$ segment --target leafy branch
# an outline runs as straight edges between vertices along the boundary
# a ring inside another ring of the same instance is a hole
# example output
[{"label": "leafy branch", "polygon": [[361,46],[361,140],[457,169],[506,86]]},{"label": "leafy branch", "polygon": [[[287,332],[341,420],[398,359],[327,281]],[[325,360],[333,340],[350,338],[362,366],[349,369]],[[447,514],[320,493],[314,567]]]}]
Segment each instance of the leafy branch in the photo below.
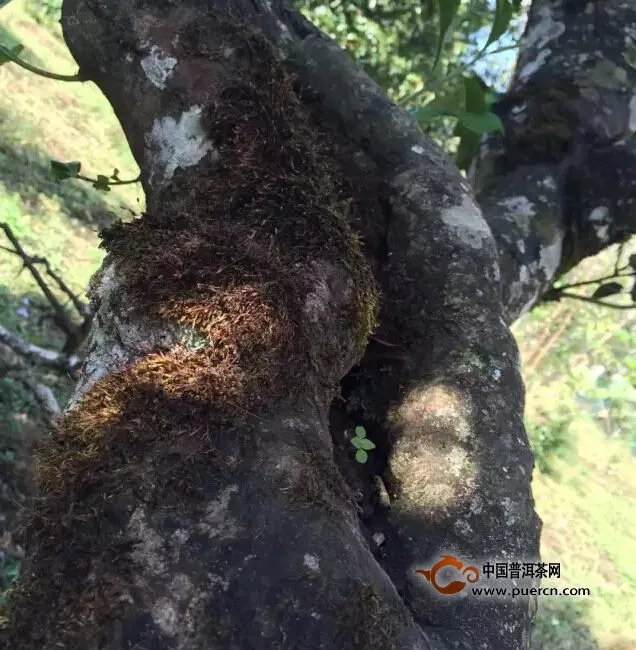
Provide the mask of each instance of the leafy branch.
[{"label": "leafy branch", "polygon": [[74,82],[82,82],[87,81],[87,77],[79,72],[74,75],[67,75],[50,72],[37,67],[25,61],[18,56],[25,49],[21,44],[10,48],[0,44],[0,65],[10,62],[14,63],[26,70],[43,77],[59,81]]},{"label": "leafy branch", "polygon": [[141,180],[141,176],[128,180],[122,180],[118,177],[119,172],[118,168],[113,170],[113,174],[109,177],[100,174],[95,178],[90,178],[79,173],[81,169],[81,165],[80,161],[66,162],[55,161],[51,160],[51,172],[54,178],[58,181],[74,178],[91,183],[95,189],[108,192],[112,186],[117,186],[133,184],[137,183]]},{"label": "leafy branch", "polygon": [[[623,248],[621,244],[613,273],[600,278],[572,283],[551,288],[543,297],[543,301],[559,301],[563,298],[570,298],[581,301],[621,310],[636,309],[636,254],[631,254],[627,264],[620,266],[620,259]],[[632,301],[630,305],[607,302],[606,298],[623,293],[624,285],[616,280],[623,278],[633,278],[634,282],[630,291],[630,296]],[[591,296],[577,293],[570,290],[591,285],[598,285]]]},{"label": "leafy branch", "polygon": [[462,76],[468,72],[479,61],[484,58],[503,52],[518,49],[518,43],[500,47],[487,52],[485,47],[474,57],[461,65],[444,77],[432,82],[430,85],[423,86],[413,92],[405,97],[399,99],[398,104],[402,106],[410,104],[418,98],[422,93],[427,92],[433,93],[448,87],[450,81]]}]

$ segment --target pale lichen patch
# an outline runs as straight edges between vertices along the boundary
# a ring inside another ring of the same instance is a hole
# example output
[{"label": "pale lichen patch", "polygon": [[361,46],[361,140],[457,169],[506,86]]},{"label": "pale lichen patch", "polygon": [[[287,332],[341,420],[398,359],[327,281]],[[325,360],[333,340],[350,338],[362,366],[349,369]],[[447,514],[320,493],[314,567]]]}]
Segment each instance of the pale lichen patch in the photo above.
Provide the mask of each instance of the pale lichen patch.
[{"label": "pale lichen patch", "polygon": [[520,80],[525,81],[539,70],[544,64],[553,51],[549,48],[545,48],[539,52],[535,59],[523,66],[518,75]]},{"label": "pale lichen patch", "polygon": [[536,209],[534,203],[524,196],[515,196],[513,197],[509,197],[498,202],[498,205],[514,215],[527,218],[533,218],[536,214]]},{"label": "pale lichen patch", "polygon": [[203,515],[202,520],[198,525],[198,530],[206,534],[209,538],[216,539],[226,539],[236,537],[239,531],[238,523],[229,515],[229,505],[232,494],[237,493],[239,489],[237,485],[231,485],[223,490],[219,498],[207,505],[205,514]]},{"label": "pale lichen patch", "polygon": [[540,19],[528,32],[523,41],[523,49],[526,50],[535,47],[540,50],[549,42],[561,36],[565,31],[565,27],[564,23],[554,20],[549,6],[543,6],[538,12]]},{"label": "pale lichen patch", "polygon": [[77,406],[80,400],[95,383],[110,373],[123,367],[134,358],[162,347],[166,348],[176,343],[174,328],[170,324],[147,321],[146,314],[130,308],[122,309],[123,283],[115,263],[107,258],[105,265],[91,281],[93,287],[92,298],[99,305],[88,342],[88,353],[80,380],[67,407],[68,411]]},{"label": "pale lichen patch", "polygon": [[187,575],[182,573],[179,573],[175,575],[170,584],[170,592],[178,602],[186,600],[190,597],[193,591],[193,583]]},{"label": "pale lichen patch", "polygon": [[198,164],[209,151],[215,156],[219,155],[207,139],[201,124],[201,107],[195,105],[181,114],[177,120],[171,116],[156,119],[153,124],[152,130],[146,137],[147,146],[151,149],[152,172],[150,179],[152,183],[158,174],[164,183],[169,181],[177,169],[184,169]]},{"label": "pale lichen patch", "polygon": [[151,611],[151,615],[154,623],[161,631],[164,634],[171,637],[176,636],[178,632],[177,625],[179,617],[176,609],[172,602],[167,598],[160,598],[157,602],[153,604]]},{"label": "pale lichen patch", "polygon": [[466,195],[462,201],[461,205],[443,210],[441,214],[441,218],[444,224],[452,230],[459,238],[463,242],[469,246],[476,249],[481,249],[485,241],[491,237],[491,231],[480,210],[470,196]]},{"label": "pale lichen patch", "polygon": [[629,130],[632,132],[636,132],[636,94],[632,96],[632,97],[629,103]]},{"label": "pale lichen patch", "polygon": [[558,268],[561,262],[563,243],[563,233],[558,233],[555,240],[551,243],[540,248],[540,255],[539,264],[545,275],[545,280],[548,281],[552,279]]},{"label": "pale lichen patch", "polygon": [[166,571],[166,564],[163,553],[163,544],[161,536],[148,524],[146,513],[142,508],[138,508],[132,514],[127,526],[127,535],[134,545],[131,554],[131,558],[149,573],[155,575],[163,575]]},{"label": "pale lichen patch", "polygon": [[281,38],[282,36],[283,40],[292,41],[293,39],[290,32],[288,27],[285,23],[278,19],[277,18],[277,23],[280,30]]},{"label": "pale lichen patch", "polygon": [[511,526],[515,525],[518,521],[520,517],[515,505],[513,501],[508,497],[504,497],[501,503],[504,513],[506,525]]},{"label": "pale lichen patch", "polygon": [[600,241],[605,242],[608,240],[609,230],[609,209],[605,206],[599,206],[592,210],[588,218],[592,223],[596,236]]},{"label": "pale lichen patch", "polygon": [[539,186],[551,190],[555,190],[557,189],[557,185],[555,180],[553,176],[547,175],[543,180],[539,182]]},{"label": "pale lichen patch", "polygon": [[317,572],[320,570],[319,561],[318,556],[311,554],[305,554],[303,560],[303,565],[312,571]]},{"label": "pale lichen patch", "polygon": [[464,538],[469,539],[474,533],[473,529],[468,522],[462,519],[458,519],[454,524],[453,527],[456,532],[459,536]]},{"label": "pale lichen patch", "polygon": [[177,63],[177,59],[167,54],[157,46],[153,45],[149,54],[141,60],[141,66],[150,82],[159,89],[165,89],[167,80],[171,75]]}]

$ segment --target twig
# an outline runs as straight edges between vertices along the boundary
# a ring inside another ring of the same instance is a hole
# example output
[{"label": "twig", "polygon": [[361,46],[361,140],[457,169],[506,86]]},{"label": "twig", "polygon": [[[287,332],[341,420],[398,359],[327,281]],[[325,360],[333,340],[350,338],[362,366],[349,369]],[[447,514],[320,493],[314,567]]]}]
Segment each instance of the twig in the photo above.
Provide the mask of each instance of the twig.
[{"label": "twig", "polygon": [[64,75],[46,71],[35,66],[23,60],[9,49],[1,45],[0,46],[0,55],[11,61],[21,67],[40,76],[60,81],[77,82],[82,82],[87,81],[86,77],[80,73],[73,75]]},{"label": "twig", "polygon": [[74,375],[81,364],[81,359],[76,355],[67,355],[51,350],[43,348],[28,342],[0,325],[0,343],[5,345],[22,358],[37,364]]},{"label": "twig", "polygon": [[35,379],[31,373],[23,369],[22,372],[15,372],[16,377],[33,395],[40,408],[42,414],[49,425],[54,425],[62,412],[51,388]]},{"label": "twig", "polygon": [[610,275],[599,278],[577,282],[553,288],[558,292],[562,290],[599,283],[616,278],[631,277],[636,276],[636,272],[622,273],[631,267],[628,265],[618,268]]},{"label": "twig", "polygon": [[557,293],[557,300],[563,297],[567,298],[571,298],[594,304],[611,308],[622,310],[629,310],[636,309],[636,304],[626,305],[619,305],[614,303],[610,303],[600,300],[574,293],[565,291]]},{"label": "twig", "polygon": [[[52,307],[55,314],[55,323],[68,336],[64,349],[64,354],[71,354],[82,343],[89,331],[92,319],[92,315],[89,306],[82,301],[78,297],[58,274],[54,271],[46,258],[38,256],[31,256],[24,249],[8,224],[0,222],[0,227],[5,233],[13,247],[13,250],[5,247],[0,247],[4,250],[11,252],[21,258],[23,265],[27,268]],[[38,269],[37,264],[43,264],[47,274],[57,285],[60,290],[68,297],[83,320],[79,326],[73,322],[66,309],[59,301]]]},{"label": "twig", "polygon": [[[127,180],[108,180],[108,186],[116,186],[133,184],[141,182],[141,174],[135,178]],[[74,178],[95,184],[98,183],[98,180],[83,175],[77,174]]]},{"label": "twig", "polygon": [[449,80],[461,75],[468,70],[481,59],[495,54],[519,48],[519,43],[500,47],[490,51],[480,51],[477,55],[467,62],[463,64],[444,77],[431,84],[422,86],[405,97],[397,100],[397,104],[401,106],[407,105],[424,92],[433,92],[438,91],[442,83],[446,87]]},{"label": "twig", "polygon": [[0,222],[0,226],[13,246],[17,255],[22,259],[24,265],[29,271],[55,311],[57,317],[56,322],[65,333],[69,335],[74,331],[75,327],[71,322],[66,311],[51,290],[37,268],[34,258],[28,255],[13,232],[8,224]]},{"label": "twig", "polygon": [[10,348],[3,348],[0,345],[0,376],[12,376],[26,387],[28,391],[32,394],[39,407],[42,416],[50,426],[54,426],[61,412],[58,402],[50,387],[39,380],[35,374],[26,363],[24,358]]}]

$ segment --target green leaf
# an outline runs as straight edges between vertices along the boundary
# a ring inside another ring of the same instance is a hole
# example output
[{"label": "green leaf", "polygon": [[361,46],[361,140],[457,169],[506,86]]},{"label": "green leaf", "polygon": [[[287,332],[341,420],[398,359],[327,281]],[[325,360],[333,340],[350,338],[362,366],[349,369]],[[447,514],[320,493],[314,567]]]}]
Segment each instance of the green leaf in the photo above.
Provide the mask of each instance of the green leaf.
[{"label": "green leaf", "polygon": [[477,75],[474,74],[463,78],[464,84],[465,101],[464,103],[466,112],[471,113],[479,114],[488,112],[487,97],[490,90],[483,80]]},{"label": "green leaf", "polygon": [[93,187],[96,189],[107,192],[111,190],[109,183],[109,178],[104,175],[98,175],[97,180],[93,183]]},{"label": "green leaf", "polygon": [[458,111],[455,109],[439,104],[434,105],[430,104],[419,109],[415,113],[420,124],[424,124],[431,121],[436,118],[442,116],[446,116],[457,117]]},{"label": "green leaf", "polygon": [[496,0],[496,5],[494,18],[490,34],[484,47],[484,50],[492,43],[499,39],[507,30],[513,14],[513,6],[509,0]]},{"label": "green leaf", "polygon": [[460,140],[456,155],[456,164],[460,169],[467,170],[470,166],[473,159],[478,154],[480,143],[480,135],[468,129],[462,124],[458,122],[454,131],[454,135],[459,136]]},{"label": "green leaf", "polygon": [[473,113],[460,111],[457,116],[461,124],[469,130],[477,134],[481,135],[488,132],[497,131],[504,132],[504,127],[499,116],[491,112],[483,113]]},{"label": "green leaf", "polygon": [[462,0],[438,0],[439,16],[439,27],[440,31],[438,36],[438,40],[436,54],[432,70],[435,69],[440,59],[443,46],[454,19],[458,12]]},{"label": "green leaf", "polygon": [[366,451],[359,449],[356,453],[355,458],[357,462],[362,464],[366,463],[368,459],[368,455]]},{"label": "green leaf", "polygon": [[51,160],[51,172],[54,178],[59,181],[75,177],[79,174],[81,167],[81,163],[77,161],[69,162],[68,163]]},{"label": "green leaf", "polygon": [[449,114],[449,110],[441,105],[434,102],[423,107],[416,109],[414,113],[420,123],[426,123],[440,116]]},{"label": "green leaf", "polygon": [[359,425],[355,427],[355,436],[359,438],[365,438],[366,436],[366,430],[363,426]]},{"label": "green leaf", "polygon": [[353,437],[351,440],[351,444],[357,449],[363,448],[362,447],[362,443],[364,439],[357,437]]},{"label": "green leaf", "polygon": [[491,89],[486,92],[485,98],[485,102],[489,110],[495,103],[497,103],[503,95],[496,92]]},{"label": "green leaf", "polygon": [[361,440],[360,441],[360,449],[367,450],[371,450],[376,448],[376,446],[371,440],[367,439],[363,439]]},{"label": "green leaf", "polygon": [[621,284],[616,282],[610,282],[597,287],[597,288],[592,295],[592,299],[598,299],[603,298],[617,294],[621,292],[623,288]]},{"label": "green leaf", "polygon": [[12,47],[8,47],[6,46],[0,45],[0,66],[12,60],[7,55],[2,52],[2,49],[4,49],[11,53],[14,56],[19,56],[22,51],[23,51],[24,47],[19,44]]}]

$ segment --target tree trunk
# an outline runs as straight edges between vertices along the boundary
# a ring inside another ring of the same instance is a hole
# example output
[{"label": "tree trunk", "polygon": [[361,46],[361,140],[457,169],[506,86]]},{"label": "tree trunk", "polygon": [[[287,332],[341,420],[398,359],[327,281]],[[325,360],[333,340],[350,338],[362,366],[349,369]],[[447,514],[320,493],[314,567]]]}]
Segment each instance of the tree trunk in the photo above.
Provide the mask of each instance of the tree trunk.
[{"label": "tree trunk", "polygon": [[[539,526],[530,491],[532,459],[523,425],[523,392],[516,346],[506,325],[561,267],[561,248],[551,273],[530,269],[538,284],[513,290],[520,269],[498,259],[506,256],[499,220],[485,221],[466,181],[404,111],[398,110],[338,47],[280,1],[65,0],[63,16],[64,35],[83,72],[100,87],[116,111],[141,170],[149,210],[143,217],[103,233],[107,259],[90,287],[96,319],[83,377],[73,401],[39,455],[39,493],[23,525],[28,554],[22,579],[11,600],[4,647],[18,649],[401,648],[526,648],[536,598],[442,597],[415,571],[450,553],[466,561],[538,561]],[[351,429],[362,423],[377,446],[365,466],[352,461]]]}]

